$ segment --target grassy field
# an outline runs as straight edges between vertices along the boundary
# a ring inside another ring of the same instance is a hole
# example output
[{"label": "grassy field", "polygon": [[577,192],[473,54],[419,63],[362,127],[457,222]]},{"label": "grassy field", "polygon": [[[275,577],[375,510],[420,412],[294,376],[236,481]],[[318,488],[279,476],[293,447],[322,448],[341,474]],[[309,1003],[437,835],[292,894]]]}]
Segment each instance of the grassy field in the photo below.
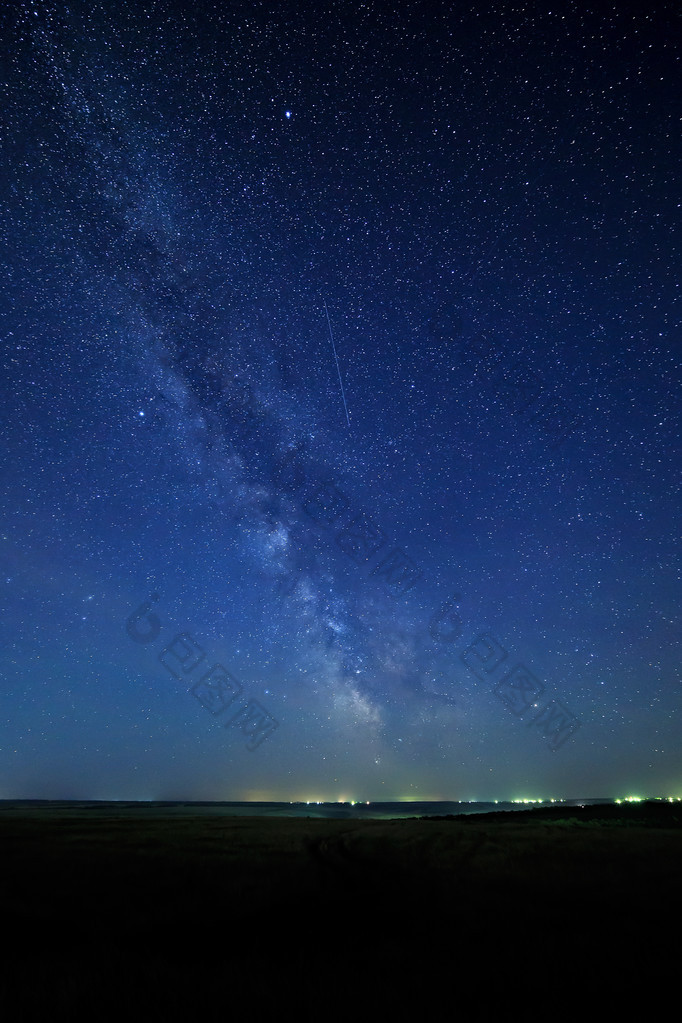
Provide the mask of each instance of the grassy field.
[{"label": "grassy field", "polygon": [[0,814],[3,922],[10,949],[4,957],[0,1005],[13,1006],[12,1019],[97,1016],[104,1006],[120,1018],[154,1020],[185,1018],[223,1019],[237,1011],[259,1019],[294,1010],[298,1019],[343,1019],[391,1014],[437,1018],[467,1004],[466,1018],[489,1019],[520,998],[528,1009],[535,999],[537,1015],[588,996],[593,977],[610,1005],[633,986],[671,983],[679,957],[677,938],[682,889],[682,812],[674,803],[525,811],[442,819],[379,821],[172,816],[142,808],[4,808]]}]

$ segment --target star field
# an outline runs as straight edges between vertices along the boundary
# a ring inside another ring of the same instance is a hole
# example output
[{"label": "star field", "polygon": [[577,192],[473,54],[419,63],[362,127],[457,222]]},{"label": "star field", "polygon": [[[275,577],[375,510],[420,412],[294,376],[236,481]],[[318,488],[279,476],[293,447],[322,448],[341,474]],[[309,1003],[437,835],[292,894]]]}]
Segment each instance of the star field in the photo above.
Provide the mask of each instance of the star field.
[{"label": "star field", "polygon": [[0,798],[243,799],[480,799],[682,794],[679,504],[682,482],[678,269],[679,177],[679,19],[673,5],[450,5],[185,3],[83,4],[19,3],[2,16],[2,419]]}]

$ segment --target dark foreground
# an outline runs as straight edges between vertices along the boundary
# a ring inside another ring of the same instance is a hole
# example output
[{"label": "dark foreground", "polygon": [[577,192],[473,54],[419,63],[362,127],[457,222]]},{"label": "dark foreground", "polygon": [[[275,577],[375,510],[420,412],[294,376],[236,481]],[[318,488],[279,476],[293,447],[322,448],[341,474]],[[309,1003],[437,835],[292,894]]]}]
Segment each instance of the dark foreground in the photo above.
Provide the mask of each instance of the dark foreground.
[{"label": "dark foreground", "polygon": [[532,1018],[626,1004],[637,990],[653,1006],[677,974],[682,883],[682,805],[660,803],[519,812],[440,820],[357,821],[147,815],[143,808],[23,809],[0,813],[2,924],[9,947],[3,961],[0,1003],[11,1019],[103,1017],[145,1021],[227,1019],[237,1014],[256,1020],[294,1013],[298,1020],[490,1018],[520,1008]]}]

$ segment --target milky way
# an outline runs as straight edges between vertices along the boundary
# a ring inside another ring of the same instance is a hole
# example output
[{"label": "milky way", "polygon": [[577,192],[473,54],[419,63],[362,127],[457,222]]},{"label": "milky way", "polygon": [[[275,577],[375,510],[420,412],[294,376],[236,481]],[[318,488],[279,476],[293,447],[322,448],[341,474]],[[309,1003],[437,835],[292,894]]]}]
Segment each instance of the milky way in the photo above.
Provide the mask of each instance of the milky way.
[{"label": "milky way", "polygon": [[3,73],[4,344],[3,635],[4,714],[0,759],[7,797],[473,799],[682,793],[680,637],[680,372],[675,270],[678,205],[675,13],[668,3],[641,12],[516,11],[505,5],[289,8],[171,4],[54,6],[34,2],[5,15]]}]

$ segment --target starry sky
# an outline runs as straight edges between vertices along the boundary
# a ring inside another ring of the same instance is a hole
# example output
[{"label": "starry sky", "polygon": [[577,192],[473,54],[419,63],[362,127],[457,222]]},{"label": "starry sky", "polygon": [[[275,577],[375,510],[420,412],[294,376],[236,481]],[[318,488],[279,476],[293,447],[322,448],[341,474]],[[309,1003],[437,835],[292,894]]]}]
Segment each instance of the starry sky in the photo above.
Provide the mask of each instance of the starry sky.
[{"label": "starry sky", "polygon": [[680,346],[676,230],[679,219],[679,17],[674,4],[334,3],[35,3],[5,8],[1,62],[2,396],[0,798],[201,799],[486,799],[682,794]]}]

